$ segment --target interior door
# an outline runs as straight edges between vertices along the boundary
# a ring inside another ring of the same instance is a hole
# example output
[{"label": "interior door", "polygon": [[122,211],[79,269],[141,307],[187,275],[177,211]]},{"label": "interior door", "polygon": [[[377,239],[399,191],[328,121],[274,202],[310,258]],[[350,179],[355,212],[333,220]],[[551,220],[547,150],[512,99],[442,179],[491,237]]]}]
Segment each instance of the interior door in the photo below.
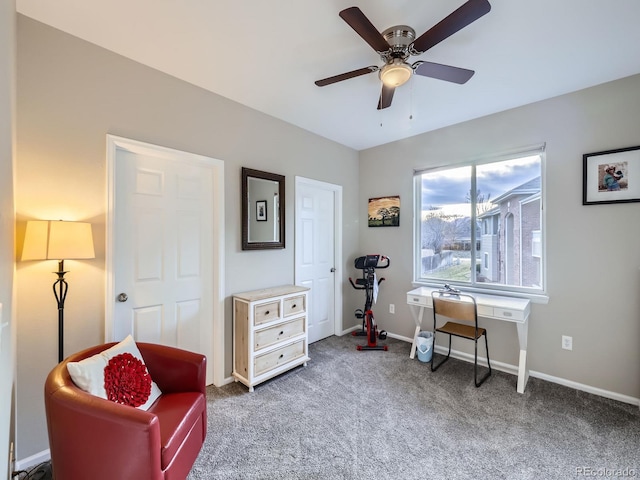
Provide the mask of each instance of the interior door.
[{"label": "interior door", "polygon": [[296,177],[295,246],[295,284],[310,288],[308,312],[309,342],[314,342],[334,334],[341,328],[336,325],[336,312],[341,301],[336,303],[336,292],[337,251],[340,247],[340,223],[337,219],[340,187],[329,184]]},{"label": "interior door", "polygon": [[[112,312],[109,337],[116,342],[131,334],[135,340],[162,344],[202,353],[208,357],[210,365],[214,365],[214,320],[216,313],[217,290],[215,268],[216,239],[214,199],[216,188],[216,168],[208,162],[195,160],[185,153],[149,146],[145,150],[116,148],[114,162],[114,184],[111,267],[113,274]],[[208,383],[214,383],[212,373],[208,372]]]}]

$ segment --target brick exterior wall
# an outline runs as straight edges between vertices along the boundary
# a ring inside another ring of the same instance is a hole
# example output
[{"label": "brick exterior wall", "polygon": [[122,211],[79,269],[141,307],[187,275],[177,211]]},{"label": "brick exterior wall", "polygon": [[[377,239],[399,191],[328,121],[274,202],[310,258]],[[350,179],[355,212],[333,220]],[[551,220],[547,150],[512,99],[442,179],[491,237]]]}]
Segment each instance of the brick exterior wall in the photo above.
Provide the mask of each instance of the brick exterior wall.
[{"label": "brick exterior wall", "polygon": [[541,229],[540,208],[540,199],[522,204],[523,221],[522,226],[522,285],[528,287],[541,285],[540,270],[540,258],[533,257],[532,252],[533,239],[532,238],[532,232]]}]

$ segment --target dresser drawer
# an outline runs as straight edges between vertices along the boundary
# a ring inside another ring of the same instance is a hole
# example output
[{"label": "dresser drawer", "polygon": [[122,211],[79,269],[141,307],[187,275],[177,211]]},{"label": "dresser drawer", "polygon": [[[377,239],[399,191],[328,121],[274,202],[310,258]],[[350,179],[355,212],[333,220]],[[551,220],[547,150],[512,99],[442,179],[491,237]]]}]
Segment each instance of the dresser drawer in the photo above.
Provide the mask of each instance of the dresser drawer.
[{"label": "dresser drawer", "polygon": [[297,296],[284,299],[283,302],[284,306],[283,307],[285,317],[304,312],[305,310],[305,296]]},{"label": "dresser drawer", "polygon": [[280,301],[276,301],[257,305],[254,308],[254,325],[260,325],[268,322],[280,318]]},{"label": "dresser drawer", "polygon": [[254,335],[255,351],[257,351],[266,347],[304,333],[305,331],[305,317],[301,317],[294,320],[280,324],[261,330],[257,330]]},{"label": "dresser drawer", "polygon": [[282,365],[284,365],[296,359],[306,355],[305,348],[305,343],[303,339],[298,342],[284,346],[280,348],[259,356],[256,356],[254,360],[254,368],[255,376],[261,375]]}]

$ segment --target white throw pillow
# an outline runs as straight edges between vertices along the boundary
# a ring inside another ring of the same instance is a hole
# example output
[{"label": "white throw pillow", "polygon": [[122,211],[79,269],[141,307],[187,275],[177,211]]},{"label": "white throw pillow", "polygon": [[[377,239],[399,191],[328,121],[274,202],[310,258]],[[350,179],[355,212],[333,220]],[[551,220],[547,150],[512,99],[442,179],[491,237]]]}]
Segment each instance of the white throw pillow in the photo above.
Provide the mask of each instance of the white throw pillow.
[{"label": "white throw pillow", "polygon": [[[76,386],[89,393],[105,399],[109,399],[105,385],[105,368],[110,364],[110,372],[117,371],[123,364],[130,365],[131,370],[138,374],[138,378],[144,374],[148,375],[144,360],[131,335],[129,335],[126,339],[106,350],[78,362],[68,362],[67,368],[72,379]],[[151,388],[147,399],[142,405],[136,405],[139,409],[147,410],[162,393],[156,384],[151,380]],[[125,374],[125,379],[130,380],[131,375]],[[132,354],[133,359],[122,354]],[[144,397],[146,392],[137,392]],[[139,382],[144,386],[146,382]],[[137,388],[137,382],[133,388]]]}]

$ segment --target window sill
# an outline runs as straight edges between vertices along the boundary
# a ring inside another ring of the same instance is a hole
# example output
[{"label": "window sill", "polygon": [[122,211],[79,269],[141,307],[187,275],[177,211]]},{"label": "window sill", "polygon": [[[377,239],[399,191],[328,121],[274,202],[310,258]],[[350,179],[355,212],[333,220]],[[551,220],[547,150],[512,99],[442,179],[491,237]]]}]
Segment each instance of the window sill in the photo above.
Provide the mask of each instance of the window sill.
[{"label": "window sill", "polygon": [[[529,300],[535,304],[548,304],[549,300],[549,296],[544,293],[528,293],[526,292],[486,288],[481,288],[474,286],[463,284],[457,284],[451,283],[451,286],[459,289],[463,292],[478,293],[489,295],[495,295],[512,297],[517,298],[524,298]],[[413,288],[423,287],[442,288],[445,283],[423,281],[412,281]]]}]

